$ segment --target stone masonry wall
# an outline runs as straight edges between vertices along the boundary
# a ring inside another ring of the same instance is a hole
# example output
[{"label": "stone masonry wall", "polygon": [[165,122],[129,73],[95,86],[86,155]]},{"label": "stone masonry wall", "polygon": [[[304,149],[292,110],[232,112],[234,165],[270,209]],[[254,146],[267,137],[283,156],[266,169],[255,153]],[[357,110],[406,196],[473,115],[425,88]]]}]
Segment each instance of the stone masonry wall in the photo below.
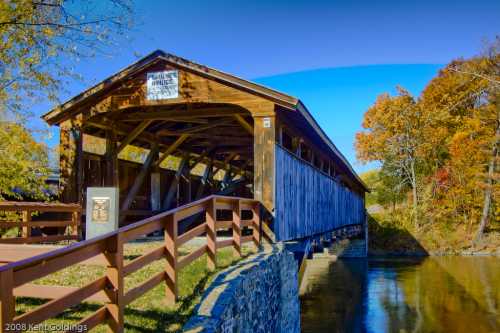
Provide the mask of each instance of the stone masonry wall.
[{"label": "stone masonry wall", "polygon": [[292,254],[284,249],[282,245],[278,244],[257,254],[253,255],[237,264],[217,274],[213,282],[204,295],[194,314],[184,327],[184,332],[215,332],[219,333],[238,332],[273,332],[300,333],[300,308],[298,294],[298,285],[297,264]]}]

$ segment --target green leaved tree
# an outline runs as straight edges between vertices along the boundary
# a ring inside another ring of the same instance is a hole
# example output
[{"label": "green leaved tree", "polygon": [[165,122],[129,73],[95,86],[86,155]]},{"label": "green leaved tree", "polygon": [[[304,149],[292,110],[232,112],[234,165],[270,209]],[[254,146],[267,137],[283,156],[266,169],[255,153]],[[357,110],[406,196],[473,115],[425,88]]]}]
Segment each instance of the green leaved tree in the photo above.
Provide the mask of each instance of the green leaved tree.
[{"label": "green leaved tree", "polygon": [[14,123],[2,122],[0,125],[0,200],[11,199],[33,199],[42,200],[46,199],[48,195],[45,180],[48,173],[48,152],[47,147],[43,144],[36,142],[30,133],[21,125]]},{"label": "green leaved tree", "polygon": [[34,140],[31,127],[18,124],[29,124],[30,117],[36,116],[29,111],[40,101],[47,101],[57,102],[66,83],[80,77],[74,70],[74,63],[94,56],[106,54],[129,28],[132,22],[132,0],[91,0],[79,1],[57,0],[1,0],[0,5],[0,169],[0,199],[10,198],[23,199],[27,197],[40,199],[44,197],[43,183],[49,171],[46,147]]},{"label": "green leaved tree", "polygon": [[116,36],[124,33],[130,24],[131,8],[129,0],[99,0],[78,1],[56,0],[2,0],[0,4],[0,116],[8,120],[30,117],[29,111],[34,102],[44,99],[55,101],[65,82],[78,76],[73,69],[74,63],[78,60],[94,56],[98,53],[106,53]]}]

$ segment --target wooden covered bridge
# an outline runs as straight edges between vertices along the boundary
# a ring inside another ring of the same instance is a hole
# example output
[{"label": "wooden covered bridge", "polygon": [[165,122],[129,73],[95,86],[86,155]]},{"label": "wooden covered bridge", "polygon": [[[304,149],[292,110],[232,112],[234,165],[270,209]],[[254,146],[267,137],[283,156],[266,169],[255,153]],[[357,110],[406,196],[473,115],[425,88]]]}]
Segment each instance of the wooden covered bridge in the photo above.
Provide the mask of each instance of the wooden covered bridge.
[{"label": "wooden covered bridge", "polygon": [[[0,238],[0,243],[22,243],[81,238],[79,227],[85,204],[87,187],[111,187],[119,189],[119,229],[54,250],[38,247],[27,256],[18,248],[0,249],[0,332],[17,332],[52,318],[83,302],[92,301],[101,303],[97,310],[77,322],[88,330],[106,322],[113,332],[124,332],[124,307],[161,283],[165,284],[166,300],[175,303],[178,293],[178,271],[206,253],[208,269],[217,267],[217,249],[233,247],[237,256],[241,254],[241,244],[248,242],[260,246],[262,235],[272,241],[301,241],[287,243],[311,245],[311,239],[338,231],[358,230],[365,220],[364,195],[367,189],[346,160],[317,124],[304,105],[296,98],[157,50],[143,59],[110,77],[43,116],[47,123],[60,126],[60,170],[61,204],[0,203],[0,211],[22,212],[22,222],[17,222],[22,238]],[[86,264],[106,266],[105,274],[82,286],[38,285],[36,281],[62,269]],[[161,246],[132,259],[124,257],[124,244],[155,232],[162,232],[164,236]],[[132,286],[125,287],[126,278],[159,260],[165,260],[164,268]],[[17,297],[41,298],[49,301],[20,314],[16,311]],[[205,237],[206,243],[185,253],[178,250],[195,237]],[[70,228],[69,235],[47,236],[44,228]],[[58,221],[45,221],[37,212],[56,214]],[[217,231],[232,229],[232,237],[220,238]],[[11,227],[14,222],[0,221],[0,228]],[[68,215],[63,222],[60,214]]]},{"label": "wooden covered bridge", "polygon": [[366,188],[347,161],[321,129],[302,102],[295,98],[265,87],[161,51],[156,51],[70,100],[43,116],[47,124],[60,126],[60,181],[63,202],[84,204],[86,187],[91,186],[110,186],[120,188],[120,224],[126,224],[202,198],[212,194],[221,194],[255,199],[263,204],[277,240],[287,240],[305,237],[335,229],[342,226],[359,224],[364,222],[364,195]]}]

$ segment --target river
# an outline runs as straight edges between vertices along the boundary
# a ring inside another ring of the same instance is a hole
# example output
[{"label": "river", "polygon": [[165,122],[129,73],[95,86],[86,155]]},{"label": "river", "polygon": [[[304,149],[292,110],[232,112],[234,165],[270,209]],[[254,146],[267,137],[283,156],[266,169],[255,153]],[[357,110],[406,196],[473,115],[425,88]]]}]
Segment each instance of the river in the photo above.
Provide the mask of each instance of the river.
[{"label": "river", "polygon": [[315,259],[309,262],[306,278],[307,286],[301,298],[302,332],[375,332],[426,332],[483,333],[500,332],[500,257],[460,257],[449,257],[362,259],[339,260]]}]

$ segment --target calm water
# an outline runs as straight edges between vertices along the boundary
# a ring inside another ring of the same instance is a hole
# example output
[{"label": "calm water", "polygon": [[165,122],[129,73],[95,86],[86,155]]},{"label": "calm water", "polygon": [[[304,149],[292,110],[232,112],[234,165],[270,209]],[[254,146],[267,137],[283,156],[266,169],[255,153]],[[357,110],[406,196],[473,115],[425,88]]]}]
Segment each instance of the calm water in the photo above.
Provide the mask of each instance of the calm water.
[{"label": "calm water", "polygon": [[345,260],[331,262],[325,259],[316,259],[308,266],[307,289],[301,299],[302,321],[302,332],[309,332],[454,332],[481,333],[500,332],[500,258],[478,257],[442,257],[444,258]]}]

